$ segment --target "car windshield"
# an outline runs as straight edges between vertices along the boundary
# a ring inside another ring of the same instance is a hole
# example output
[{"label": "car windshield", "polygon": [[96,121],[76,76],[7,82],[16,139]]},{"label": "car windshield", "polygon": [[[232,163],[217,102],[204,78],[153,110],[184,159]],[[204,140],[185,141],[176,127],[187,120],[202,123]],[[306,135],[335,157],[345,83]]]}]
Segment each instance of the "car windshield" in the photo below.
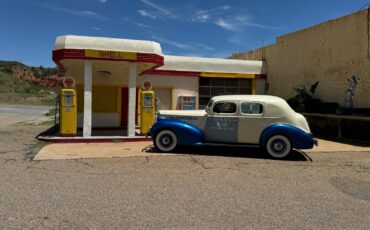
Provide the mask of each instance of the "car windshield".
[{"label": "car windshield", "polygon": [[208,113],[213,104],[213,100],[211,99],[208,103],[205,108],[205,111]]}]

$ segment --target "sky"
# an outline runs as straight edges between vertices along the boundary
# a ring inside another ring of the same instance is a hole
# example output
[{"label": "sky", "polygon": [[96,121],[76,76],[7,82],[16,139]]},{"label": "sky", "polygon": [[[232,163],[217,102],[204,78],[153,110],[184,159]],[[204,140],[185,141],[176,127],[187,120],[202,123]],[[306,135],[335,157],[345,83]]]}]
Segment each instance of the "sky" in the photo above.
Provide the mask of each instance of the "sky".
[{"label": "sky", "polygon": [[56,37],[62,35],[84,35],[156,41],[160,43],[164,54],[173,55],[226,58],[234,52],[243,52],[276,42],[276,37],[355,12],[361,9],[365,9],[370,0],[223,0],[2,0],[0,11],[0,60],[19,61],[32,66],[55,66],[52,60],[51,55]]}]

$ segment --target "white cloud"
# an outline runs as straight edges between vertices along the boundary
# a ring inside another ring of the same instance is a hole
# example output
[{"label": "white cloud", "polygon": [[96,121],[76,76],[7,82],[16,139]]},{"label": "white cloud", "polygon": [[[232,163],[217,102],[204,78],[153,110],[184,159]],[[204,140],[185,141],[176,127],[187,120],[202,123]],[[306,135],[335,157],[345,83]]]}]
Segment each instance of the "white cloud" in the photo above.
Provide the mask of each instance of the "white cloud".
[{"label": "white cloud", "polygon": [[214,48],[209,46],[205,44],[197,43],[193,44],[197,47],[199,47],[199,48],[204,50],[211,51],[216,50]]},{"label": "white cloud", "polygon": [[155,28],[149,25],[148,25],[141,23],[133,21],[130,19],[126,17],[125,17],[121,19],[123,19],[123,20],[130,23],[135,25],[139,27],[141,27],[145,29],[150,29],[155,30]]},{"label": "white cloud", "polygon": [[106,3],[108,1],[106,0],[96,0],[100,3]]},{"label": "white cloud", "polygon": [[212,20],[215,16],[224,14],[224,12],[230,9],[230,6],[226,5],[217,7],[207,10],[198,10],[194,12],[191,16],[191,21],[202,22],[208,22]]},{"label": "white cloud", "polygon": [[96,31],[100,31],[102,29],[98,27],[93,27],[92,29]]},{"label": "white cloud", "polygon": [[89,17],[102,20],[106,20],[109,19],[103,16],[102,16],[95,12],[87,10],[77,10],[61,7],[56,5],[48,4],[44,4],[33,2],[35,4],[41,7],[48,9],[57,11],[68,14],[84,17]]},{"label": "white cloud", "polygon": [[[153,9],[151,12],[147,11],[142,12],[138,12],[143,16],[148,16],[152,18],[154,17],[157,18],[177,18],[179,17],[169,10],[152,2],[153,1],[145,0],[141,0],[141,2],[145,4],[148,7]],[[142,11],[144,10],[139,10]]]},{"label": "white cloud", "polygon": [[213,23],[222,28],[228,30],[236,31],[237,30],[241,30],[245,27],[252,27],[264,29],[281,29],[278,27],[270,26],[253,22],[252,17],[247,14],[247,10],[243,9],[241,14],[241,9],[233,9],[232,11],[230,5],[224,5],[220,6],[206,10],[196,10],[192,15],[191,13],[190,21],[196,22],[207,23]]},{"label": "white cloud", "polygon": [[89,16],[98,16],[98,13],[90,11],[81,11],[82,14]]},{"label": "white cloud", "polygon": [[219,26],[227,30],[236,30],[238,29],[236,25],[223,19],[219,19],[214,22],[214,23]]},{"label": "white cloud", "polygon": [[156,29],[154,27],[141,23],[136,22],[132,22],[136,25],[144,28],[152,29]]},{"label": "white cloud", "polygon": [[[214,51],[215,49],[205,44],[199,43],[183,43],[171,40],[153,35],[152,34],[151,38],[161,43],[169,45],[176,47],[180,49],[186,50],[186,53],[190,54],[190,53],[194,54],[198,54],[203,51],[203,53],[206,53],[206,51]],[[184,55],[187,56],[192,56],[190,55]],[[198,56],[200,55],[195,55]]]},{"label": "white cloud", "polygon": [[[180,56],[191,57],[208,57],[207,54],[203,53],[195,52],[186,52],[184,53],[176,53],[176,56]],[[167,52],[165,53],[170,53],[168,52]]]},{"label": "white cloud", "polygon": [[174,41],[159,37],[153,35],[152,37],[151,35],[152,39],[153,39],[161,43],[167,44],[173,46],[174,46],[181,49],[189,49],[191,46],[187,44],[182,43]]},{"label": "white cloud", "polygon": [[266,29],[282,29],[279,27],[272,26],[260,24],[252,22],[250,17],[243,16],[237,15],[239,16],[235,16],[235,22],[241,25],[242,26],[246,26],[259,28]]},{"label": "white cloud", "polygon": [[270,30],[280,29],[280,27],[276,27],[267,25],[260,24],[252,22],[251,18],[247,16],[234,15],[234,16],[226,18],[228,19],[218,18],[214,23],[217,25],[227,30],[232,30],[234,31],[239,30],[243,30],[244,27],[252,27],[264,29],[272,29]]},{"label": "white cloud", "polygon": [[160,5],[155,4],[152,2],[148,0],[142,0],[140,1],[151,7],[159,11],[165,15],[172,15],[172,13],[168,10],[164,8],[159,6]]},{"label": "white cloud", "polygon": [[153,18],[151,19],[156,19],[156,16],[153,15],[144,10],[138,10],[138,12],[141,16],[146,17]]}]

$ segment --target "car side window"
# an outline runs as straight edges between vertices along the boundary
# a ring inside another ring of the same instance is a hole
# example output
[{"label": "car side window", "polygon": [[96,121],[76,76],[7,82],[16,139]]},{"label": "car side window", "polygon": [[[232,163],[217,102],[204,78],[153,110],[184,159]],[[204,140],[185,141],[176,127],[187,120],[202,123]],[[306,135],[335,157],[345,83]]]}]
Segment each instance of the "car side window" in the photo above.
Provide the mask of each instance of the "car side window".
[{"label": "car side window", "polygon": [[214,113],[235,113],[237,109],[237,107],[235,103],[227,102],[221,102],[223,103],[218,103],[214,105],[213,110]]},{"label": "car side window", "polygon": [[245,102],[241,104],[241,113],[244,114],[255,114],[253,115],[262,114],[263,112],[263,108],[262,104],[258,103]]}]

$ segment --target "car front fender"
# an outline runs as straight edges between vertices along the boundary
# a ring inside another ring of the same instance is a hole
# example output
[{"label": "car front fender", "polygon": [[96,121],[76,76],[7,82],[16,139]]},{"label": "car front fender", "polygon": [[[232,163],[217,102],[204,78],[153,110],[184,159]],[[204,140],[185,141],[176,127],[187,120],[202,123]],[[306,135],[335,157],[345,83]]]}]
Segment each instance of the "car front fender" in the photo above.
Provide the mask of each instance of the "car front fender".
[{"label": "car front fender", "polygon": [[311,133],[308,133],[301,129],[289,124],[273,124],[265,128],[260,137],[260,145],[264,147],[266,144],[269,138],[274,135],[283,135],[287,137],[290,141],[292,145],[293,148],[300,149],[312,149],[316,141]]},{"label": "car front fender", "polygon": [[172,120],[166,119],[164,120],[159,120],[151,127],[150,132],[150,136],[155,137],[160,131],[165,130],[169,130],[173,131],[176,135],[178,140],[178,145],[185,146],[197,145],[201,145],[204,142],[203,133],[199,128],[195,126],[185,122],[177,120]]}]

